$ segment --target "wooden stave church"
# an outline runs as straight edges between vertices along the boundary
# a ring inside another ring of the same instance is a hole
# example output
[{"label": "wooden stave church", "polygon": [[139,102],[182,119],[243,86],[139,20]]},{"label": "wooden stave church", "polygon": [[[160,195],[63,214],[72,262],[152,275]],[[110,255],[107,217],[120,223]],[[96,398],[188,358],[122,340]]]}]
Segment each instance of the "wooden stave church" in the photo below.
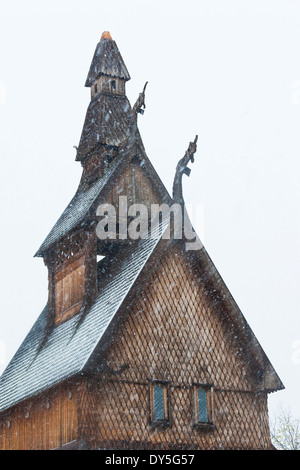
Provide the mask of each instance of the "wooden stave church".
[{"label": "wooden stave church", "polygon": [[[147,156],[137,127],[137,115],[144,112],[144,93],[132,109],[124,88],[130,76],[115,42],[106,31],[97,46],[85,85],[91,88],[91,101],[88,108],[76,157],[84,169],[76,194],[35,255],[43,258],[48,271],[48,303],[0,378],[0,450],[89,449],[272,449],[268,420],[267,394],[285,388],[205,249],[187,250],[184,239],[163,237],[168,224],[162,227],[156,238],[104,241],[96,236],[96,211],[99,204],[108,203],[118,208],[119,195],[127,196],[129,204],[139,203],[145,205],[182,203],[181,178],[171,198]],[[199,409],[203,394],[205,398],[205,411]],[[156,404],[158,395],[161,400],[160,407]]]}]

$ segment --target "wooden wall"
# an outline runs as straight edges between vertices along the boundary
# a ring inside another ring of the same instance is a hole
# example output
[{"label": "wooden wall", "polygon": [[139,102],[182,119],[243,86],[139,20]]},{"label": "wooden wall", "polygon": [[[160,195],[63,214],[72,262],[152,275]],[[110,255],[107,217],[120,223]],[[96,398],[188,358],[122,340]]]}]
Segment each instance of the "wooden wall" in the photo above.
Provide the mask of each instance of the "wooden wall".
[{"label": "wooden wall", "polygon": [[[53,449],[73,441],[84,441],[89,448],[141,449],[145,448],[178,449],[271,449],[268,420],[267,393],[257,391],[257,382],[250,363],[245,358],[234,327],[228,320],[227,312],[214,304],[200,273],[194,272],[179,248],[175,244],[170,246],[148,279],[145,287],[140,291],[130,309],[122,313],[127,315],[107,351],[101,373],[94,370],[80,379],[63,384],[14,407],[0,417],[0,449]],[[150,416],[150,383],[152,379],[168,381],[169,387],[170,425],[163,427],[152,426]],[[193,383],[213,384],[213,426],[206,428],[195,426],[193,415]]]},{"label": "wooden wall", "polygon": [[23,402],[0,415],[0,450],[42,450],[58,448],[64,444],[78,439],[79,432],[78,421],[78,401],[80,396],[81,388],[80,382],[71,382],[56,387],[38,396]]},{"label": "wooden wall", "polygon": [[[148,447],[176,448],[188,446],[198,448],[244,448],[265,449],[271,446],[268,423],[267,394],[256,392],[257,383],[250,364],[245,359],[234,328],[226,317],[226,312],[215,307],[202,282],[200,271],[198,279],[179,250],[173,245],[158,264],[155,272],[149,277],[146,287],[140,293],[106,355],[106,365],[113,373],[91,382],[89,395],[96,408],[90,420],[95,428],[95,446],[105,447],[115,445],[141,448]],[[164,428],[152,427],[150,421],[150,381],[154,379],[169,381],[171,425]],[[213,426],[202,429],[194,425],[192,383],[213,384],[214,406],[214,417]]]},{"label": "wooden wall", "polygon": [[141,203],[145,205],[149,210],[151,205],[160,203],[160,198],[155,188],[150,179],[146,177],[144,172],[141,167],[139,161],[134,161],[124,172],[124,173],[118,182],[112,188],[112,190],[108,196],[106,202],[113,205],[118,209],[119,196],[127,196],[128,200],[128,205]]}]

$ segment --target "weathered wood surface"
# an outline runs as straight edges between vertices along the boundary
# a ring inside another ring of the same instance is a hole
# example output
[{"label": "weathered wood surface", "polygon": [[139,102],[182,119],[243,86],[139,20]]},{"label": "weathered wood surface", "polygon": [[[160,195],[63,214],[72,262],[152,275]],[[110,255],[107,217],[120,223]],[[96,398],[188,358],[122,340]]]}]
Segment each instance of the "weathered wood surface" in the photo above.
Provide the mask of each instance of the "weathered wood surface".
[{"label": "weathered wood surface", "polygon": [[[147,287],[140,292],[106,356],[106,365],[113,371],[123,370],[122,374],[115,376],[108,375],[89,388],[97,408],[94,414],[94,424],[102,446],[114,440],[129,442],[142,442],[169,448],[174,445],[182,446],[189,445],[201,448],[267,448],[271,446],[268,426],[267,393],[256,393],[256,380],[251,367],[241,352],[241,346],[237,337],[226,319],[226,312],[214,307],[213,301],[206,291],[205,285],[192,271],[182,253],[173,246],[167,253],[148,280]],[[170,426],[163,429],[151,427],[150,381],[154,379],[170,381]],[[213,384],[213,414],[214,418],[213,427],[206,431],[195,427],[193,400],[193,383]]]},{"label": "weathered wood surface", "polygon": [[[240,448],[266,449],[271,447],[268,424],[267,393],[256,393],[256,382],[248,363],[240,352],[241,347],[226,319],[226,312],[214,307],[205,285],[186,262],[181,252],[174,244],[166,253],[157,267],[149,276],[147,284],[124,315],[125,319],[107,352],[102,372],[95,372],[69,384],[62,385],[13,408],[1,418],[2,427],[1,432],[2,448],[54,448],[75,440],[86,443],[91,448],[116,448],[124,446],[128,448]],[[213,384],[213,426],[206,429],[195,426],[193,388],[194,383]],[[163,427],[151,426],[151,383],[152,379],[168,381],[170,425]]]},{"label": "weathered wood surface", "polygon": [[78,439],[78,406],[77,402],[80,390],[80,387],[74,383],[70,383],[61,385],[49,390],[45,393],[24,402],[14,407],[1,415],[0,428],[0,450],[44,450],[57,448],[64,444]]}]

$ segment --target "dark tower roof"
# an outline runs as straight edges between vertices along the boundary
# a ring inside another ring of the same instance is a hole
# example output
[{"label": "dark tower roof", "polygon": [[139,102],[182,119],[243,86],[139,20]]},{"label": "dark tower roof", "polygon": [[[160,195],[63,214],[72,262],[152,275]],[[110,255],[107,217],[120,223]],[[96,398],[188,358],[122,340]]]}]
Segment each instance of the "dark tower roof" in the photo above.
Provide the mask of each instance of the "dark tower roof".
[{"label": "dark tower roof", "polygon": [[[94,206],[104,202],[108,192],[137,155],[140,160],[143,170],[160,196],[162,202],[166,203],[171,201],[169,194],[147,156],[136,123],[136,117],[124,89],[124,95],[100,90],[91,100],[88,107],[76,156],[76,160],[81,162],[93,155],[98,159],[104,159],[103,147],[115,149],[116,154],[104,173],[100,176],[87,188],[80,184],[74,196],[34,256],[43,256],[56,243],[77,227],[81,225],[95,207]],[[104,32],[98,45],[93,59],[88,78],[92,83],[96,80],[97,74],[92,75],[91,70],[99,66],[98,70],[105,70],[107,76],[115,70],[123,71],[129,79],[127,70],[116,44],[108,32]],[[114,78],[120,78],[120,74]],[[100,75],[105,72],[99,72]]]},{"label": "dark tower roof", "polygon": [[89,104],[80,140],[77,151],[76,160],[79,161],[86,155],[100,144],[109,146],[118,147],[129,137],[132,126],[132,110],[129,101],[125,95],[115,96],[111,94],[104,94],[102,93],[93,98]]},{"label": "dark tower roof", "polygon": [[130,76],[115,41],[111,37],[110,32],[104,32],[101,37],[100,41],[97,45],[85,85],[86,87],[90,87],[101,75],[109,76],[126,80],[130,80]]},{"label": "dark tower roof", "polygon": [[93,151],[100,145],[114,147],[118,147],[124,143],[131,133],[132,121],[132,111],[131,106],[125,92],[125,82],[130,79],[126,66],[122,58],[116,43],[112,39],[109,32],[104,32],[94,54],[85,86],[89,87],[96,86],[97,80],[102,76],[109,80],[118,80],[124,82],[124,87],[117,92],[102,84],[98,84],[97,92],[93,94],[87,112],[80,140],[77,151],[76,160],[80,161],[88,154]]}]

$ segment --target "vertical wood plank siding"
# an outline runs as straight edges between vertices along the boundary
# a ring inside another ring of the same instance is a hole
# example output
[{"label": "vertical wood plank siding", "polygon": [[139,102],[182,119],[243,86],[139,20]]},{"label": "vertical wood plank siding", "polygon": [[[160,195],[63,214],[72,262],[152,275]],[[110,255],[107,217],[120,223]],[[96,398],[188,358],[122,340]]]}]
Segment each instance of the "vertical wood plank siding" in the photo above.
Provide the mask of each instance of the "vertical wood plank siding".
[{"label": "vertical wood plank siding", "polygon": [[61,446],[64,444],[78,439],[78,423],[77,390],[78,386],[74,383],[70,383],[61,385],[37,397],[19,404],[12,408],[7,412],[2,414],[0,425],[0,450],[40,450],[53,449]]}]

